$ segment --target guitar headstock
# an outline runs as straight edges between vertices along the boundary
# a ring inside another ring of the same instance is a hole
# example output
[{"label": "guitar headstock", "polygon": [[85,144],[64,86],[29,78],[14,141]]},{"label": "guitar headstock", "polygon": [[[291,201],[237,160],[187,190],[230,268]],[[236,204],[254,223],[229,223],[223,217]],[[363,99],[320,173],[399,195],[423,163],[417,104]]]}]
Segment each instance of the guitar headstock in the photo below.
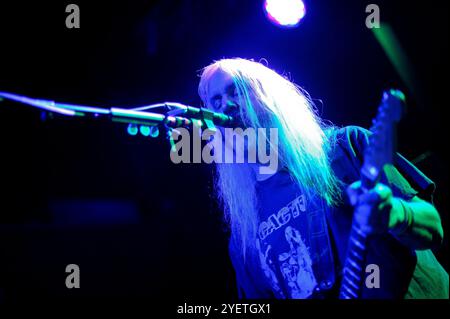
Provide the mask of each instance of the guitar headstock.
[{"label": "guitar headstock", "polygon": [[370,130],[372,133],[369,138],[369,144],[366,149],[364,155],[364,164],[361,172],[363,184],[368,188],[372,187],[377,181],[384,165],[392,163],[396,148],[396,125],[402,117],[405,111],[405,95],[399,90],[391,89],[383,92],[382,100],[379,106],[376,118],[373,120],[373,124]]}]

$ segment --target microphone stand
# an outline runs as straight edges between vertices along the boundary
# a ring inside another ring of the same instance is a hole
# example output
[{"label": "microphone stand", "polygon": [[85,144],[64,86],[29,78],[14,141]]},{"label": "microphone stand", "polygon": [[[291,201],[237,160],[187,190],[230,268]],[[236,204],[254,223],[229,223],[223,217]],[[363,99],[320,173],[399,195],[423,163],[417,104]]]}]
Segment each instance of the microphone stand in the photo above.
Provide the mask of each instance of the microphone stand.
[{"label": "microphone stand", "polygon": [[[59,103],[49,100],[37,99],[6,92],[0,92],[0,100],[5,99],[24,104],[40,109],[44,114],[78,117],[89,119],[108,119],[114,122],[124,123],[128,124],[128,132],[132,135],[136,135],[139,130],[145,136],[157,137],[159,134],[159,127],[163,127],[166,131],[166,135],[170,141],[172,147],[175,145],[171,133],[173,129],[178,127],[193,128],[193,127],[209,129],[215,131],[217,126],[232,126],[234,123],[234,118],[225,114],[214,112],[208,109],[189,106],[174,102],[168,102],[150,105],[134,108],[120,108],[116,107],[106,108]],[[152,112],[147,111],[157,108],[164,108],[168,110],[164,113]]]}]

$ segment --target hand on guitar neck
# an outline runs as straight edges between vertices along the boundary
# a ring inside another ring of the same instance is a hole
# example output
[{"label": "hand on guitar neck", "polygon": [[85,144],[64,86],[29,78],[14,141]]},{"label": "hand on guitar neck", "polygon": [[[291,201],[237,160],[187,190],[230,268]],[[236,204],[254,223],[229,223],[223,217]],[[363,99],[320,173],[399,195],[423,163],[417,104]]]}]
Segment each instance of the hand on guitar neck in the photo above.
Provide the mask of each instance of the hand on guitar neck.
[{"label": "hand on guitar neck", "polygon": [[347,192],[350,202],[355,208],[354,217],[360,228],[364,233],[369,235],[374,234],[379,234],[391,231],[395,231],[402,228],[402,225],[406,222],[408,217],[399,199],[394,197],[390,188],[382,183],[378,183],[375,187],[367,191],[361,186],[361,182],[357,181],[347,188]]}]

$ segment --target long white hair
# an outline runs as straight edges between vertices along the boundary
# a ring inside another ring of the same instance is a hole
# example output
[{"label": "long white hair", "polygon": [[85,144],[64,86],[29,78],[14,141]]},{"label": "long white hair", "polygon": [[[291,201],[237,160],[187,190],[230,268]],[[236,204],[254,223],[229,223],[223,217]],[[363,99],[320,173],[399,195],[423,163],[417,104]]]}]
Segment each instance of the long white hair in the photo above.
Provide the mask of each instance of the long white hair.
[{"label": "long white hair", "polygon": [[[317,116],[313,103],[305,91],[284,77],[260,63],[240,58],[219,60],[204,68],[202,72],[198,90],[203,103],[207,104],[209,78],[216,72],[221,71],[230,75],[243,102],[240,111],[242,121],[247,127],[260,128],[278,128],[278,153],[280,165],[288,170],[292,178],[307,197],[317,196],[326,201],[328,205],[335,205],[340,199],[339,183],[330,166],[329,153],[331,142],[325,131],[330,128]],[[217,164],[215,178],[215,193],[224,210],[224,217],[231,230],[231,239],[234,241],[245,260],[246,251],[255,247],[258,224],[258,202],[256,194],[256,176],[253,169],[249,165],[241,164]]]}]

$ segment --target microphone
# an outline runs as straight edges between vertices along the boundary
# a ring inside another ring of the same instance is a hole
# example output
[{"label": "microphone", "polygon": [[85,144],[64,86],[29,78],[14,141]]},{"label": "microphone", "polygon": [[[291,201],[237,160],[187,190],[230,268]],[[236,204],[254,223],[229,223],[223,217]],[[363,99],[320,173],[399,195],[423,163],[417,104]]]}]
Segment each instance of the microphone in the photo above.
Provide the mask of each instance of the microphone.
[{"label": "microphone", "polygon": [[182,115],[197,119],[209,120],[214,121],[216,125],[223,126],[233,126],[238,125],[237,117],[227,113],[223,113],[215,112],[203,107],[199,108],[175,102],[165,102],[163,103],[155,104],[147,106],[136,108],[133,110],[146,110],[158,107],[165,107],[170,110],[165,114],[172,116],[178,116]]},{"label": "microphone", "polygon": [[[215,125],[222,126],[232,126],[237,125],[237,118],[225,114],[212,111],[206,108],[199,108],[175,102],[167,102],[132,108],[123,108],[115,107],[107,108],[59,103],[49,100],[31,98],[6,92],[0,92],[0,99],[2,98],[10,100],[35,107],[45,111],[62,115],[69,116],[93,117],[94,118],[108,116],[117,121],[131,123],[156,125],[162,123],[172,126],[188,126],[193,124],[193,120],[203,121],[209,129],[215,129]],[[165,113],[147,112],[152,109],[165,108],[169,110]]]}]

